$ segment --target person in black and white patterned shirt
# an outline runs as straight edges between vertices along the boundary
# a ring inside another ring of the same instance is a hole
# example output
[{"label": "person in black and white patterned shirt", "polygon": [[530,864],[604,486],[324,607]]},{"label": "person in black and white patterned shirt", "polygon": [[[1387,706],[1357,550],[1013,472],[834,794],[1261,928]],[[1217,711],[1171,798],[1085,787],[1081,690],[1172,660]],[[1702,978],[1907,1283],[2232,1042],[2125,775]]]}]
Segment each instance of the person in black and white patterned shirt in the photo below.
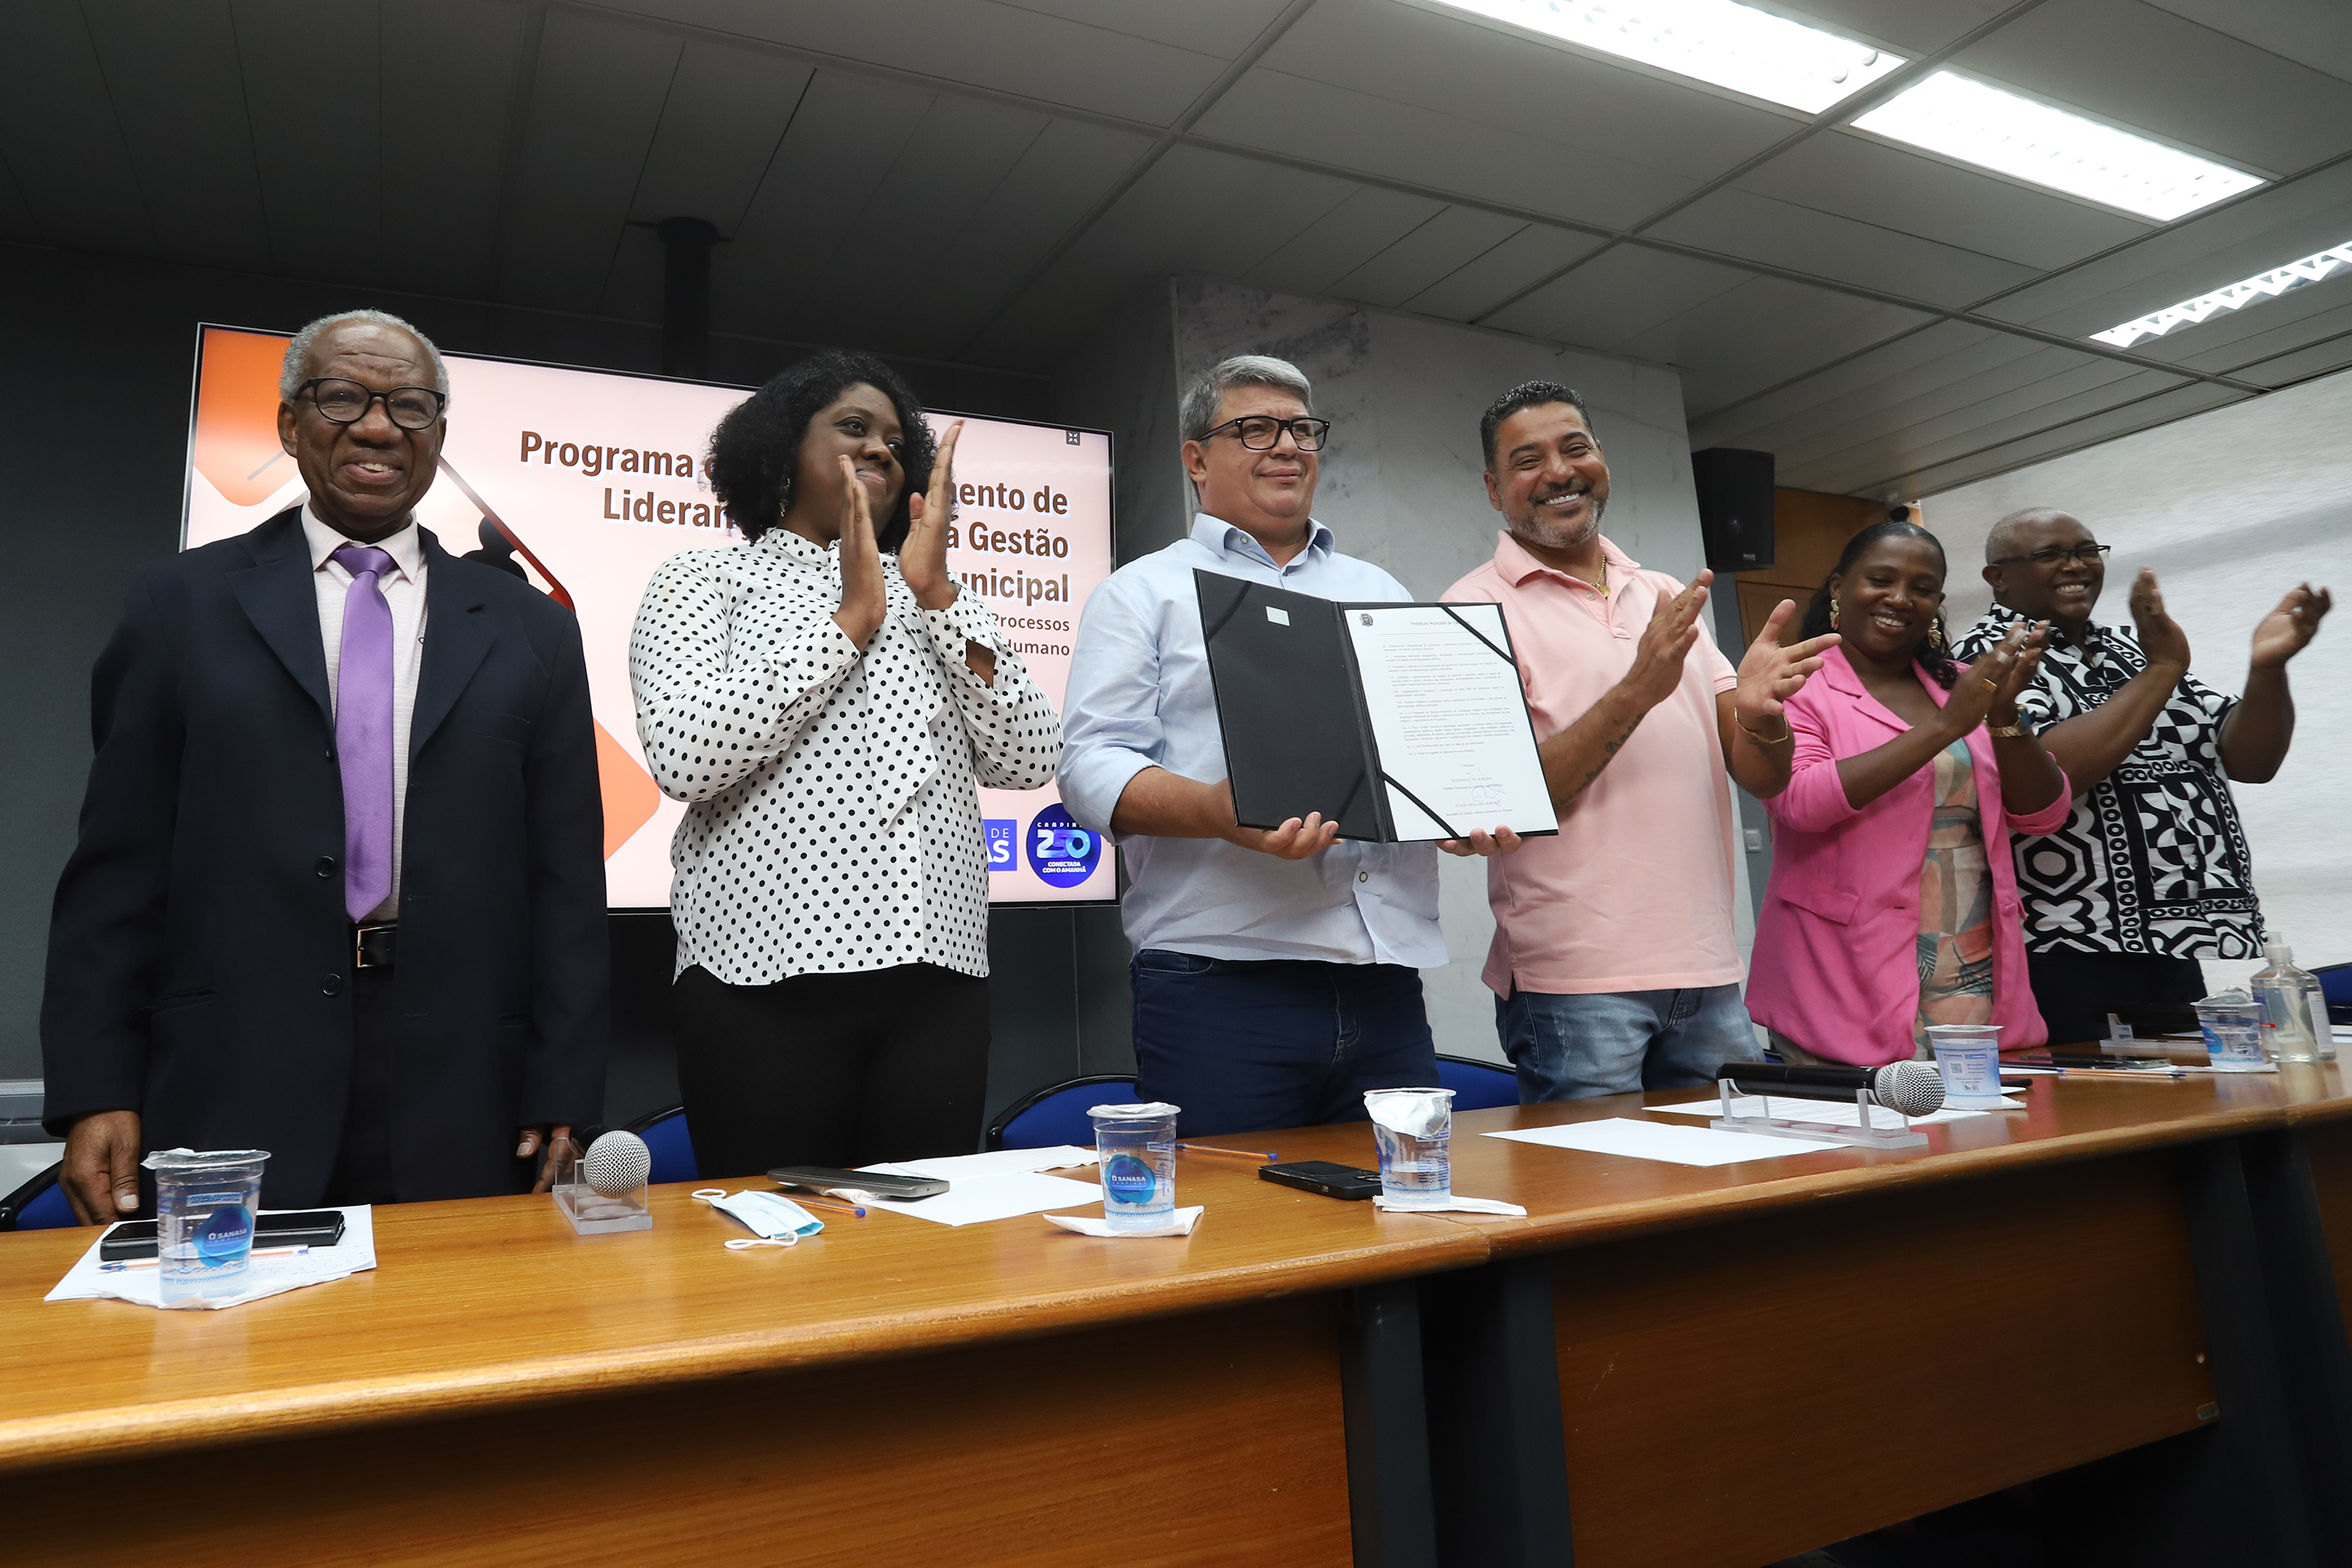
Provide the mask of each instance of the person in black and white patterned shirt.
[{"label": "person in black and white patterned shirt", "polygon": [[647,586],[631,639],[631,668],[641,745],[663,792],[689,804],[672,845],[678,960],[673,999],[681,1090],[699,1168],[722,1179],[787,1163],[837,1166],[970,1152],[978,1143],[989,1047],[986,854],[975,783],[1013,790],[1049,784],[1061,753],[1060,720],[977,595],[963,591],[945,564],[957,424],[938,447],[901,379],[873,356],[829,351],[784,372],[728,414],[710,441],[710,479],[749,545],[684,552],[663,563]]},{"label": "person in black and white patterned shirt", "polygon": [[2018,698],[2019,713],[2080,791],[2072,818],[2053,835],[2014,840],[2031,980],[2053,1043],[2103,1037],[2107,1012],[2181,1006],[2206,994],[2200,959],[2259,957],[2264,939],[2246,840],[2230,784],[2268,782],[2284,762],[2295,720],[2284,667],[2311,639],[2333,603],[2327,589],[2300,584],[2255,627],[2244,696],[2233,699],[2190,676],[2189,639],[2167,614],[2152,571],[2138,572],[2129,602],[2137,633],[2092,624],[2107,551],[2078,520],[2061,511],[2037,509],[2003,517],[1988,536],[1985,577],[1996,593],[1993,609],[1954,645],[1954,657],[1970,659],[2021,620],[2047,619],[2054,628],[2035,684]]}]

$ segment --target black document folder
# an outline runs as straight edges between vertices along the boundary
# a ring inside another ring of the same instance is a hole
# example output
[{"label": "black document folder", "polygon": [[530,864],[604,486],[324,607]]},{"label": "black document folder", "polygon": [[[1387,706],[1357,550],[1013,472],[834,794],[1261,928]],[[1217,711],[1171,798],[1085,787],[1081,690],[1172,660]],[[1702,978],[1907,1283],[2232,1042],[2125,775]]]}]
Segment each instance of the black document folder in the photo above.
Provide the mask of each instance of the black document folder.
[{"label": "black document folder", "polygon": [[[1198,569],[1194,577],[1237,821],[1244,826],[1269,829],[1317,811],[1338,825],[1340,837],[1381,843],[1457,837],[1496,826],[1494,815],[1467,820],[1463,806],[1416,793],[1391,770],[1385,770],[1357,647],[1344,618],[1351,613],[1423,609],[1442,611],[1467,639],[1511,667],[1517,724],[1481,744],[1510,753],[1520,776],[1540,774],[1531,719],[1518,692],[1507,630],[1498,614],[1484,630],[1453,606],[1339,603]],[[1547,797],[1522,834],[1557,831]]]}]

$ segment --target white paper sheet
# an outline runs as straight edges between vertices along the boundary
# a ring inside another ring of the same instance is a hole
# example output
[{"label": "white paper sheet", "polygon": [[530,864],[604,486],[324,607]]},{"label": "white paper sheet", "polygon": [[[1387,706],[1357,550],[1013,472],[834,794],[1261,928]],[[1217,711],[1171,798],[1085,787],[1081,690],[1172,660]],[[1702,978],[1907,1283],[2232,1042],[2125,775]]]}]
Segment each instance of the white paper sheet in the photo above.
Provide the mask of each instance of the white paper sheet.
[{"label": "white paper sheet", "polygon": [[1591,1152],[1696,1166],[1714,1166],[1848,1148],[1838,1142],[1723,1131],[1673,1123],[1647,1122],[1624,1117],[1534,1129],[1489,1132],[1483,1136]]},{"label": "white paper sheet", "polygon": [[1008,1173],[1031,1173],[1097,1164],[1098,1153],[1094,1147],[1062,1145],[1036,1149],[1007,1150],[971,1154],[875,1164],[858,1168],[878,1173],[933,1177],[952,1183]]},{"label": "white paper sheet", "polygon": [[1013,1217],[1099,1202],[1102,1189],[1095,1183],[1074,1181],[1036,1173],[1015,1172],[953,1182],[948,1192],[919,1199],[877,1198],[867,1205],[869,1211],[887,1211],[952,1226]]},{"label": "white paper sheet", "polygon": [[1383,1194],[1374,1196],[1375,1207],[1384,1212],[1429,1214],[1456,1212],[1504,1216],[1524,1216],[1528,1212],[1524,1206],[1496,1200],[1453,1195],[1439,1204],[1394,1204]]},{"label": "white paper sheet", "polygon": [[1490,604],[1349,609],[1343,618],[1354,647],[1361,684],[1398,839],[1414,841],[1457,837],[1506,825],[1520,832],[1552,831],[1559,826],[1537,752],[1517,668],[1501,651],[1508,647],[1499,606]]},{"label": "white paper sheet", "polygon": [[[175,1303],[173,1310],[216,1310],[340,1279],[376,1268],[371,1208],[365,1205],[342,1207],[345,1222],[342,1240],[332,1247],[311,1247],[307,1253],[252,1258],[241,1291],[231,1297]],[[44,1300],[116,1299],[161,1309],[161,1268],[149,1267],[106,1271],[99,1254],[102,1233]],[[264,1214],[298,1211],[259,1211]]]},{"label": "white paper sheet", "polygon": [[[1790,1097],[1734,1097],[1733,1114],[1823,1123],[1848,1128],[1859,1126],[1858,1107],[1854,1101],[1825,1101]],[[2004,1100],[2000,1106],[1974,1110],[1947,1107],[1930,1114],[1907,1119],[1912,1126],[1948,1122],[1983,1116],[1996,1110],[2026,1109],[2021,1102]],[[1713,1098],[1669,1106],[1645,1107],[1649,1112],[1710,1117],[1722,1115],[1718,1099]],[[1877,1130],[1895,1130],[1902,1121],[1897,1112],[1882,1106],[1874,1106],[1871,1114],[1871,1126]]]},{"label": "white paper sheet", "polygon": [[1051,1225],[1083,1235],[1116,1239],[1180,1237],[1189,1235],[1204,1211],[1204,1205],[1173,1209],[1166,1224],[1150,1228],[1122,1231],[1110,1229],[1107,1217],[1097,1215],[1046,1214],[1043,1216]]}]

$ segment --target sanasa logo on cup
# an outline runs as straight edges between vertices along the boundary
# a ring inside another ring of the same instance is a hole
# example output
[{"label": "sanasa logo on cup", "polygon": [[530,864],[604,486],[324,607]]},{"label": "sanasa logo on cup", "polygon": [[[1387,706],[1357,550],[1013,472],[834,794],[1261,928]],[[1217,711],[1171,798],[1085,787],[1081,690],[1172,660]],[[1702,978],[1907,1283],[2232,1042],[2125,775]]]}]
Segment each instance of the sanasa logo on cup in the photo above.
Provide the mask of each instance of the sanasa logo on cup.
[{"label": "sanasa logo on cup", "polygon": [[236,1262],[245,1256],[252,1237],[253,1221],[249,1211],[241,1205],[233,1205],[215,1209],[199,1229],[196,1238],[196,1248],[200,1260],[209,1267]]},{"label": "sanasa logo on cup", "polygon": [[1102,1181],[1106,1191],[1114,1201],[1128,1204],[1145,1204],[1153,1196],[1156,1184],[1155,1173],[1148,1163],[1133,1154],[1117,1154],[1103,1167]]}]

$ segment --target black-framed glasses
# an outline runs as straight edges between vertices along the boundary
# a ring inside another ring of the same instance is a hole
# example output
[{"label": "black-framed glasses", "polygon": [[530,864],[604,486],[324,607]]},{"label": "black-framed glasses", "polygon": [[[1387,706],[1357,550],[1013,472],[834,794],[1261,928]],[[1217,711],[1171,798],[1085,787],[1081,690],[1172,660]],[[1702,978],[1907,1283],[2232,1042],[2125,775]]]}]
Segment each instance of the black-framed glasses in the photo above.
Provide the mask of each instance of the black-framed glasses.
[{"label": "black-framed glasses", "polygon": [[381,399],[393,424],[415,432],[428,428],[442,416],[447,398],[436,389],[403,385],[380,394],[357,382],[343,378],[318,377],[303,383],[297,395],[307,394],[323,416],[339,425],[351,425],[363,419],[373,403]]},{"label": "black-framed glasses", "polygon": [[2070,548],[2049,547],[2025,554],[1995,559],[1992,564],[2031,563],[2040,567],[2053,567],[2070,561],[2086,566],[2098,563],[2114,547],[2107,544],[2085,542]]},{"label": "black-framed glasses", "polygon": [[1203,433],[1200,439],[1202,443],[1227,430],[1232,430],[1245,448],[1252,450],[1271,450],[1277,445],[1282,431],[1288,430],[1298,451],[1318,451],[1331,421],[1305,417],[1283,420],[1269,416],[1245,416],[1230,420]]}]

